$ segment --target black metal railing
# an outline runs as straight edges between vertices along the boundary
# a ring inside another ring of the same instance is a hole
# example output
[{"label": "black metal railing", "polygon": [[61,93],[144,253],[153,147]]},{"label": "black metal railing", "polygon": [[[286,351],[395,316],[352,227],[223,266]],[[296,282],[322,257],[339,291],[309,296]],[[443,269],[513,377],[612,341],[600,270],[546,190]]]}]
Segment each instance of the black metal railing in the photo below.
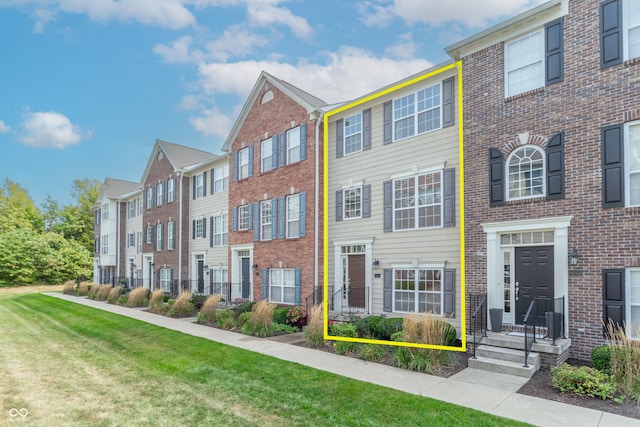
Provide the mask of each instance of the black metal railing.
[{"label": "black metal railing", "polygon": [[123,277],[119,277],[114,279],[114,286],[117,285],[127,289],[134,289],[143,286],[143,279],[139,278]]},{"label": "black metal railing", "polygon": [[[524,349],[525,353],[524,360],[524,367],[528,369],[528,360],[529,354],[533,345],[536,341],[536,331],[537,315],[532,319],[530,319],[533,310],[536,304],[537,300],[533,299],[530,303],[527,311],[523,319],[524,335]],[[530,320],[533,320],[533,325],[528,325]],[[532,334],[529,333],[530,326],[532,329]]]},{"label": "black metal railing", "polygon": [[335,292],[333,292],[333,288],[329,286],[329,298],[330,310],[337,314],[342,315],[346,314],[350,315],[357,314],[370,314],[369,299],[369,285],[362,288],[358,287],[350,287],[346,288],[342,287]]},{"label": "black metal railing", "polygon": [[307,315],[309,314],[312,307],[319,304],[323,302],[323,287],[315,287],[311,294],[305,297],[305,307]]},{"label": "black metal railing", "polygon": [[476,350],[478,345],[477,334],[479,329],[481,333],[481,338],[487,336],[487,332],[486,325],[487,321],[486,316],[487,311],[486,307],[487,301],[487,294],[470,294],[468,298],[471,317],[469,324],[472,329],[473,339],[473,358],[476,359]]},{"label": "black metal railing", "polygon": [[565,296],[555,298],[536,298],[536,315],[538,326],[543,325],[547,326],[547,338],[552,340],[552,345],[556,345],[556,339],[561,338],[566,338],[565,317]]}]

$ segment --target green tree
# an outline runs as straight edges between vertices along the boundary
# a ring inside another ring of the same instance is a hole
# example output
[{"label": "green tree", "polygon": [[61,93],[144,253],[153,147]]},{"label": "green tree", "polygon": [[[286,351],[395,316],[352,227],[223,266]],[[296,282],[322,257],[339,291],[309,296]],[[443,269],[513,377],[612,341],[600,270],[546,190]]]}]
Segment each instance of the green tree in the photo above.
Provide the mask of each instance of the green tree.
[{"label": "green tree", "polygon": [[74,180],[71,192],[77,203],[64,206],[59,212],[59,223],[54,226],[53,230],[63,235],[65,239],[74,241],[79,243],[91,253],[93,253],[93,231],[94,217],[93,208],[96,202],[101,185],[99,181],[86,179],[80,180]]},{"label": "green tree", "polygon": [[44,224],[40,211],[31,198],[26,190],[18,184],[6,178],[0,190],[0,233],[20,228],[29,228],[39,232],[43,230]]}]

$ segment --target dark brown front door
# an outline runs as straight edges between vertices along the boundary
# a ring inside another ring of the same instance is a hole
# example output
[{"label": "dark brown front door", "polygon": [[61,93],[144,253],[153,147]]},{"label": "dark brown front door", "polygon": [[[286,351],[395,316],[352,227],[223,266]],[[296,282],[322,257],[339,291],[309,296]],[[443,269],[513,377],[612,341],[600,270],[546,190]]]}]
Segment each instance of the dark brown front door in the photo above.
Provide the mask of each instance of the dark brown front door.
[{"label": "dark brown front door", "polygon": [[365,254],[360,255],[348,255],[348,284],[349,282],[348,298],[349,306],[351,307],[366,308],[365,281]]},{"label": "dark brown front door", "polygon": [[[537,299],[553,299],[554,293],[554,273],[553,250],[553,246],[543,246],[541,247],[517,247],[515,250],[516,261],[515,282],[515,294],[516,324],[523,324],[523,319],[527,311],[532,300]],[[532,317],[528,324],[531,324],[534,319]],[[535,309],[531,316],[535,316]]]}]

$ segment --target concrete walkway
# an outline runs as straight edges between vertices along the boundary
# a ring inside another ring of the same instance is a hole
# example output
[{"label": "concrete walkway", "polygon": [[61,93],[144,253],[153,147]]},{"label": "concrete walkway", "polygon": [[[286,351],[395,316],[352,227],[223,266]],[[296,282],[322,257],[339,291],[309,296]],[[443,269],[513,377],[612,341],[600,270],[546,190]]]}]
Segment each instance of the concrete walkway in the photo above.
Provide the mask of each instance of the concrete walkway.
[{"label": "concrete walkway", "polygon": [[569,405],[515,393],[528,380],[507,375],[468,368],[449,378],[444,378],[405,370],[290,344],[291,340],[300,341],[299,337],[286,336],[263,339],[226,331],[193,323],[193,319],[175,319],[150,313],[139,309],[133,309],[59,293],[45,293],[47,295],[118,314],[191,335],[256,352],[358,380],[452,403],[484,412],[541,426],[557,427],[561,426],[606,427],[640,426],[640,420],[628,418],[596,410]]}]

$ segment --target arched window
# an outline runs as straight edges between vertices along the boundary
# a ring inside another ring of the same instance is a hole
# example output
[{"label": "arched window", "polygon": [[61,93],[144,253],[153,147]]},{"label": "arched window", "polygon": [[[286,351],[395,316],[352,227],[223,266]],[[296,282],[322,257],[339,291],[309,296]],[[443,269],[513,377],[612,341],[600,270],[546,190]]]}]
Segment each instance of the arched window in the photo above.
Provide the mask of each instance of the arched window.
[{"label": "arched window", "polygon": [[517,149],[512,152],[507,160],[507,177],[508,199],[511,200],[544,196],[546,191],[545,186],[545,176],[544,151],[536,146],[528,145]]}]

